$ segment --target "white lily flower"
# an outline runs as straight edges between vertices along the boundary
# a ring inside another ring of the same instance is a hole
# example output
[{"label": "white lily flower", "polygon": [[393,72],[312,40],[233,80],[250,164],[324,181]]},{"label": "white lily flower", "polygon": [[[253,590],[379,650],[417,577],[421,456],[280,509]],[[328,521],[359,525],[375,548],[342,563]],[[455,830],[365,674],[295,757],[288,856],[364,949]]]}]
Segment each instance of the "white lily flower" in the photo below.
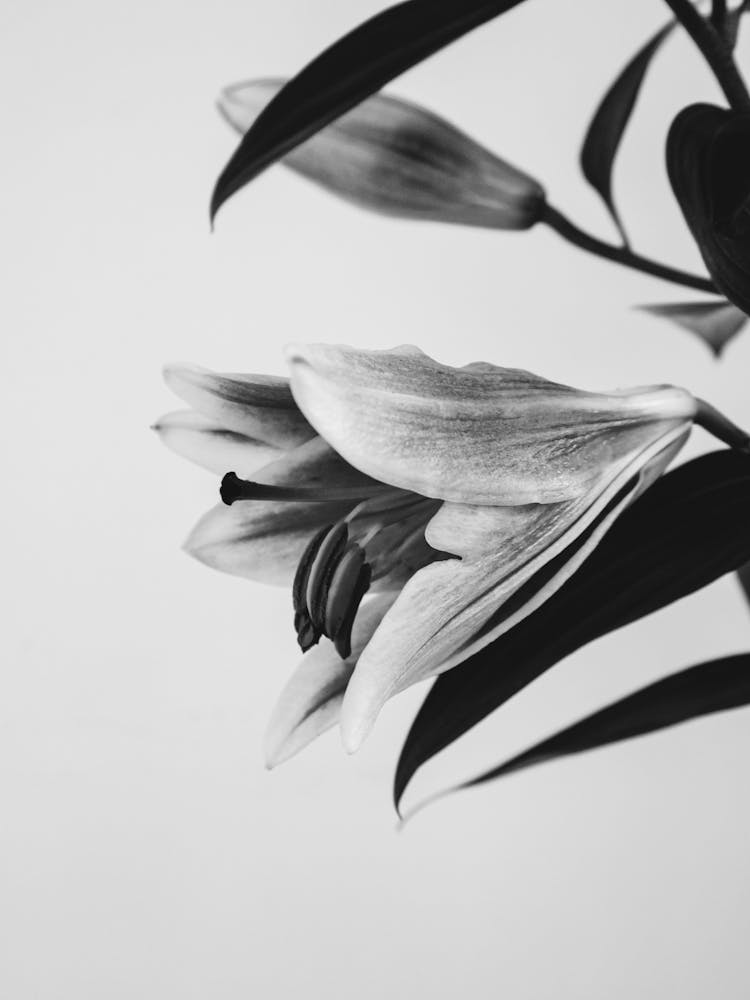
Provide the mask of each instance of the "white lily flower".
[{"label": "white lily flower", "polygon": [[[379,94],[365,100],[290,152],[281,162],[332,193],[369,210],[403,218],[429,220],[498,229],[527,229],[539,220],[545,204],[545,191],[535,179],[497,156],[445,120],[413,103]],[[235,130],[243,134],[287,81],[280,79],[260,79],[229,86],[219,95],[218,108]]]},{"label": "white lily flower", "polygon": [[664,385],[601,394],[576,390],[522,371],[475,363],[459,369],[440,364],[413,347],[379,352],[316,344],[289,348],[290,383],[253,376],[219,376],[194,368],[169,368],[168,383],[199,413],[194,419],[167,419],[156,425],[168,445],[206,466],[217,467],[209,455],[213,438],[236,459],[235,468],[250,469],[266,447],[276,448],[276,457],[253,473],[253,483],[228,474],[221,485],[224,504],[205,515],[188,540],[187,550],[211,566],[239,575],[292,585],[298,642],[307,653],[283,693],[267,734],[266,750],[269,767],[285,760],[338,720],[349,752],[361,745],[387,698],[412,684],[453,667],[534,611],[576,571],[623,509],[660,476],[686,440],[700,404],[685,390]]}]

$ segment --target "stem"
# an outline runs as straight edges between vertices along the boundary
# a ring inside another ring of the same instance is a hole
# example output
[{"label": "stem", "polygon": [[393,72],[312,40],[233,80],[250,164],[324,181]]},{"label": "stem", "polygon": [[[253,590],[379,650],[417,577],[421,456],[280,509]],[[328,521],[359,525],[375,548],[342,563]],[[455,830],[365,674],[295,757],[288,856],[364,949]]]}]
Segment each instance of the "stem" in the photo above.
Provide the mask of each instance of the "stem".
[{"label": "stem", "polygon": [[736,425],[709,403],[699,398],[696,398],[697,409],[694,421],[697,425],[701,426],[718,439],[735,449],[750,454],[750,435]]},{"label": "stem", "polygon": [[[739,111],[750,111],[750,95],[735,63],[731,52],[721,36],[709,21],[702,16],[689,0],[666,0],[666,2],[702,53],[707,61],[732,108]],[[714,3],[714,12],[725,6],[721,3]]]},{"label": "stem", "polygon": [[712,0],[712,8],[710,18],[713,25],[720,34],[723,28],[727,13],[727,7],[726,0]]},{"label": "stem", "polygon": [[580,229],[564,215],[548,203],[545,207],[541,220],[547,224],[564,239],[586,251],[625,266],[663,279],[671,282],[702,291],[716,294],[716,287],[710,279],[690,274],[652,260],[635,253],[627,247],[614,245],[604,242]]}]

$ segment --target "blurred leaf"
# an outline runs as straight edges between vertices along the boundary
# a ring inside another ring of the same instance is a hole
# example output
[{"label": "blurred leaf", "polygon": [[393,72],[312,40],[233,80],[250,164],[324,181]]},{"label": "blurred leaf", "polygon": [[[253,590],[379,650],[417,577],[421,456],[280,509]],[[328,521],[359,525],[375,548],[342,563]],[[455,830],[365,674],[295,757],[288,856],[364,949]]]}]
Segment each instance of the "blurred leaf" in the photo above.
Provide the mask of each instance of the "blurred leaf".
[{"label": "blurred leaf", "polygon": [[644,78],[653,57],[676,25],[676,21],[671,21],[657,32],[636,54],[627,64],[604,95],[589,125],[580,154],[581,168],[586,179],[600,195],[608,208],[626,246],[628,239],[612,196],[612,174],[614,162],[625,130],[634,108]]},{"label": "blurred leaf", "polygon": [[750,652],[710,661],[668,676],[594,713],[503,763],[443,793],[439,797],[482,784],[530,766],[594,749],[656,731],[713,713],[750,705]]},{"label": "blurred leaf", "polygon": [[406,0],[376,15],[340,39],[310,63],[271,101],[247,133],[217,181],[211,204],[212,220],[222,203],[272,163],[400,74],[473,29],[514,7],[523,0]]},{"label": "blurred leaf", "polygon": [[685,219],[700,250],[710,274],[720,292],[746,313],[750,312],[750,113],[732,111],[706,104],[694,104],[682,110],[672,123],[667,140],[667,165],[670,182]]},{"label": "blurred leaf", "polygon": [[735,451],[723,450],[699,457],[664,476],[621,515],[587,561],[554,596],[520,624],[455,668],[440,676],[428,693],[406,739],[396,771],[394,793],[397,808],[408,783],[421,766],[564,657],[593,640],[688,595],[750,560],[750,458]]},{"label": "blurred leaf", "polygon": [[748,319],[745,313],[729,302],[721,301],[647,305],[638,307],[641,311],[670,320],[679,326],[693,333],[705,343],[716,357],[720,357],[727,344],[737,335]]}]

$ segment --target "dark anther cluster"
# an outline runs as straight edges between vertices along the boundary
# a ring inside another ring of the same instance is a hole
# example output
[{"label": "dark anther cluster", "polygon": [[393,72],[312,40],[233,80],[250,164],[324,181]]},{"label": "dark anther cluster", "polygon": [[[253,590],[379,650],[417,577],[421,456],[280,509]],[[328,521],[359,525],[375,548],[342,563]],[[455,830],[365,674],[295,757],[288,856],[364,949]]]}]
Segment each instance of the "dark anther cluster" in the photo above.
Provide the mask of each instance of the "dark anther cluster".
[{"label": "dark anther cluster", "polygon": [[303,554],[297,569],[293,585],[294,623],[300,648],[306,652],[324,636],[332,640],[339,655],[343,660],[351,656],[351,634],[356,612],[371,583],[371,566],[366,562],[363,548],[350,540],[346,522],[323,527],[310,541]]}]

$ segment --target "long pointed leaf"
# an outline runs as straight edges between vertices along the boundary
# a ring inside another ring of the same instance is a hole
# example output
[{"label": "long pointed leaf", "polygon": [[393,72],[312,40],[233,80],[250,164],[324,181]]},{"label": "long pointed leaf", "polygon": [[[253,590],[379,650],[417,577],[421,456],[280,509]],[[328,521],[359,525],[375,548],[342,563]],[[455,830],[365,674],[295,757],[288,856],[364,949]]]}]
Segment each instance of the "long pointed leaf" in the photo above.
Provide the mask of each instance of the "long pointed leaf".
[{"label": "long pointed leaf", "polygon": [[395,777],[394,792],[396,807],[415,772],[425,763],[560,660],[596,638],[636,620],[687,595],[750,561],[750,457],[725,449],[705,455],[664,476],[620,517],[590,558],[566,584],[534,614],[456,668],[439,677],[427,695],[404,744]]},{"label": "long pointed leaf", "polygon": [[697,336],[711,350],[715,357],[720,357],[724,349],[739,332],[747,321],[748,317],[742,310],[725,300],[717,300],[710,302],[647,305],[638,307],[641,311],[667,319]]},{"label": "long pointed leaf", "polygon": [[750,705],[750,652],[707,662],[668,676],[588,716],[499,765],[441,794],[440,798],[457,791],[477,786],[525,768],[647,734],[710,714]]},{"label": "long pointed leaf", "polygon": [[[612,178],[614,163],[626,128],[630,120],[646,74],[653,58],[678,23],[673,20],[660,28],[628,62],[606,92],[593,116],[586,133],[580,155],[581,169],[586,179],[600,195],[608,209],[625,245],[630,245],[612,193]],[[750,6],[747,1],[726,15],[723,31],[728,45],[733,48],[737,40],[741,17]]]},{"label": "long pointed leaf", "polygon": [[739,580],[748,602],[750,602],[750,562],[747,563],[738,570],[738,576]]},{"label": "long pointed leaf", "polygon": [[376,15],[340,39],[305,67],[266,107],[246,134],[216,183],[211,204],[212,220],[222,203],[267,167],[307,138],[408,69],[473,29],[514,7],[523,0],[406,0]]},{"label": "long pointed leaf", "polygon": [[632,114],[641,86],[653,57],[676,25],[676,21],[671,21],[657,32],[636,54],[623,69],[603,97],[589,125],[580,154],[580,165],[585,178],[603,199],[621,235],[624,244],[628,246],[628,239],[613,198],[612,189],[612,175],[614,163],[625,130]]}]

